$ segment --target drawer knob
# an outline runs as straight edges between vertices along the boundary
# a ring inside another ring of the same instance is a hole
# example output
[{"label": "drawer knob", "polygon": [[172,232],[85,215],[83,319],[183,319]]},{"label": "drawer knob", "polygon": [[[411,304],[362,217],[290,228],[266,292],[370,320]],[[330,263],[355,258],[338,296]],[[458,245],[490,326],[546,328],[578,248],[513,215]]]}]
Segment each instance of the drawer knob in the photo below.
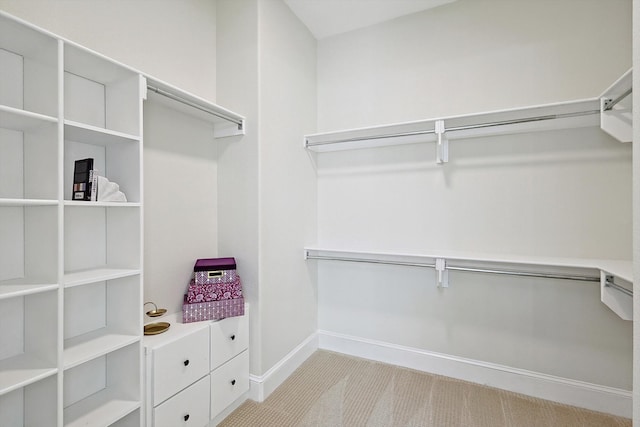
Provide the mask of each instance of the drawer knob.
[{"label": "drawer knob", "polygon": [[188,358],[187,360],[186,360],[183,362],[184,366],[188,366],[190,362]]},{"label": "drawer knob", "polygon": [[235,385],[236,381],[234,378],[232,381],[231,379],[231,385]]},{"label": "drawer knob", "polygon": [[190,416],[191,415],[187,414],[183,416],[184,420],[184,421],[188,421],[190,417]]},{"label": "drawer knob", "polygon": [[230,338],[232,341],[235,340],[236,337],[235,334],[233,335],[231,335]]}]

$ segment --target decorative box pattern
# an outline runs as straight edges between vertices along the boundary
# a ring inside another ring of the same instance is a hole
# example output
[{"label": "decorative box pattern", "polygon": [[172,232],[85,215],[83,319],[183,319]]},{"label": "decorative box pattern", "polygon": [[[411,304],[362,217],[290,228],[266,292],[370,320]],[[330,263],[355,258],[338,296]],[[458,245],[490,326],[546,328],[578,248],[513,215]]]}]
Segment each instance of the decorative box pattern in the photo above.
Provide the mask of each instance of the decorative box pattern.
[{"label": "decorative box pattern", "polygon": [[195,283],[201,285],[211,284],[226,283],[235,281],[238,277],[236,270],[201,271],[194,271]]},{"label": "decorative box pattern", "polygon": [[187,299],[188,303],[194,303],[214,301],[230,299],[234,299],[242,297],[242,290],[240,278],[237,275],[234,281],[212,284],[197,284],[195,280],[191,280],[188,288]]},{"label": "decorative box pattern", "polygon": [[185,294],[183,306],[183,323],[187,323],[210,320],[218,320],[230,317],[240,316],[244,315],[244,298],[240,298],[206,302],[189,304],[187,301],[187,296]]},{"label": "decorative box pattern", "polygon": [[237,278],[236,267],[236,263],[234,257],[229,257],[225,258],[220,258],[198,259],[194,266],[195,283],[199,285],[223,283],[233,281]]}]

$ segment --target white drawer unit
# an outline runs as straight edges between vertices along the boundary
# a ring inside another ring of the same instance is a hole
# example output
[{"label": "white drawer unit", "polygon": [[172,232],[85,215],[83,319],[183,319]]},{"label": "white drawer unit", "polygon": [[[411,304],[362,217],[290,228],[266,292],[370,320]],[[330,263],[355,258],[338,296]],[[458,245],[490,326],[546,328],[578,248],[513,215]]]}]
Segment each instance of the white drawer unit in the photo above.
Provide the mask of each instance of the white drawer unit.
[{"label": "white drawer unit", "polygon": [[210,369],[213,370],[248,348],[248,320],[247,316],[227,318],[216,322],[211,323],[211,334],[210,343],[211,347],[210,354]]},{"label": "white drawer unit", "polygon": [[210,378],[208,374],[194,384],[169,399],[153,409],[153,425],[156,427],[200,427],[207,426],[209,422],[209,410]]},{"label": "white drawer unit", "polygon": [[207,329],[200,329],[180,339],[158,348],[153,351],[153,402],[157,405],[209,373],[209,334]]},{"label": "white drawer unit", "polygon": [[242,353],[218,368],[211,373],[211,417],[214,418],[243,394],[249,390],[249,355],[247,350]]},{"label": "white drawer unit", "polygon": [[145,368],[147,397],[145,403],[146,427],[191,427],[214,426],[222,412],[235,402],[239,402],[249,389],[248,314],[216,321],[206,321],[183,324],[180,313],[153,319],[171,323],[169,329],[165,333],[144,337],[146,369]]}]

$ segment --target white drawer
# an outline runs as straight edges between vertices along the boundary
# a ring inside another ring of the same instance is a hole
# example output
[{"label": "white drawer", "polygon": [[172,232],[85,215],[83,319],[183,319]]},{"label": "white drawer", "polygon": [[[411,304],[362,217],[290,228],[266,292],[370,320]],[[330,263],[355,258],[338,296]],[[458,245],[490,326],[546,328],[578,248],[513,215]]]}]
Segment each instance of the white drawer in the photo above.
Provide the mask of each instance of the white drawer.
[{"label": "white drawer", "polygon": [[212,419],[243,394],[249,390],[249,352],[245,351],[211,373],[211,417]]},{"label": "white drawer", "polygon": [[211,333],[210,371],[213,370],[248,348],[248,315],[232,317],[211,323]]},{"label": "white drawer", "polygon": [[210,382],[209,376],[205,376],[201,380],[164,402],[153,410],[154,427],[200,427],[207,426],[209,422],[209,404]]},{"label": "white drawer", "polygon": [[207,374],[209,370],[209,329],[203,328],[181,338],[153,350],[153,386],[153,407],[157,405]]}]

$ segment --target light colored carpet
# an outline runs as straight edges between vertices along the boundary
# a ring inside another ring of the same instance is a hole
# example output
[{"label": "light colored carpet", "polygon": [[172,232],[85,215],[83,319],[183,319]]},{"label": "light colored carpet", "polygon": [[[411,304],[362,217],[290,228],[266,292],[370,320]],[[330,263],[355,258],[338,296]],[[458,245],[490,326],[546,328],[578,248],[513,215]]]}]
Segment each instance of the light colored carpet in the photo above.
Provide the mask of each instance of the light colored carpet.
[{"label": "light colored carpet", "polygon": [[631,420],[572,407],[449,378],[356,358],[326,351],[317,351],[276,390],[262,403],[247,401],[221,423],[219,427],[268,427],[305,426],[350,427],[360,426],[373,427],[527,427],[545,426],[618,427],[631,426]]}]

